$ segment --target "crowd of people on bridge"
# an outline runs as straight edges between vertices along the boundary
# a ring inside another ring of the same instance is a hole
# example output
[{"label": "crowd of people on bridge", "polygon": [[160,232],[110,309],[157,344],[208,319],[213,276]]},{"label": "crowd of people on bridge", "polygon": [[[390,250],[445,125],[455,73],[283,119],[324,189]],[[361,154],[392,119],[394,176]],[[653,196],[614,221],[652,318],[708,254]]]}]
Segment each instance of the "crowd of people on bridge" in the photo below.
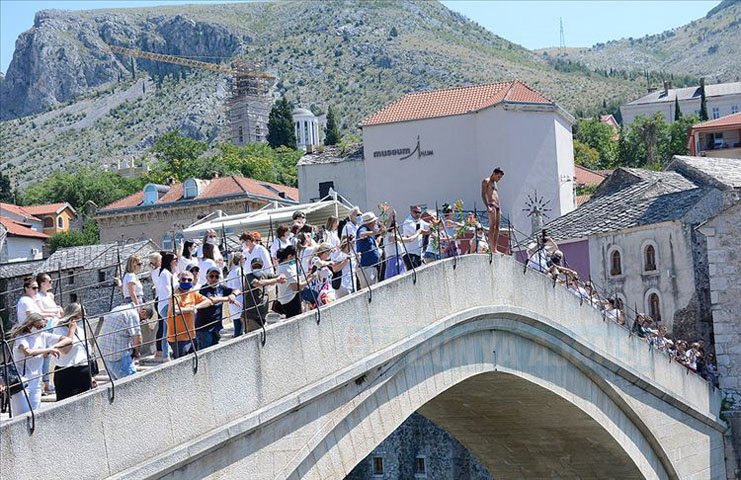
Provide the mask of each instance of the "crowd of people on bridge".
[{"label": "crowd of people on bridge", "polygon": [[705,352],[704,341],[689,342],[685,340],[674,338],[668,334],[667,328],[658,319],[654,319],[644,313],[627,309],[622,300],[616,296],[602,296],[592,280],[583,282],[577,272],[569,267],[563,253],[554,240],[544,231],[527,246],[527,255],[526,264],[530,269],[543,273],[581,299],[599,310],[605,318],[625,327],[629,333],[643,339],[651,346],[705,379],[714,385],[718,386],[718,371],[714,354]]},{"label": "crowd of people on bridge", "polygon": [[[186,240],[173,251],[161,251],[148,256],[149,271],[145,273],[144,258],[134,255],[127,259],[118,285],[123,301],[100,319],[97,335],[80,323],[85,316],[80,304],[70,303],[63,311],[54,300],[51,275],[41,274],[24,282],[24,293],[16,305],[17,320],[8,337],[12,342],[11,359],[0,368],[0,390],[8,394],[14,415],[39,408],[41,395],[56,392],[58,400],[95,388],[100,361],[111,379],[116,380],[134,374],[144,343],[143,328],[153,330],[154,364],[217,345],[227,322],[232,322],[234,337],[264,328],[267,322],[323,307],[343,297],[426,264],[447,258],[476,253],[512,253],[509,243],[502,249],[498,229],[484,227],[473,212],[463,212],[461,201],[442,205],[440,212],[413,204],[403,220],[386,204],[378,205],[378,213],[353,207],[345,219],[330,216],[320,225],[308,225],[304,212],[295,210],[290,223],[277,226],[273,240],[264,244],[259,231],[245,232],[238,237],[242,247],[230,252],[214,230],[208,230],[201,241]],[[665,326],[641,313],[629,314],[619,298],[602,296],[591,281],[583,282],[576,271],[570,268],[556,242],[543,232],[517,255],[530,269],[540,272],[602,312],[603,317],[626,327],[630,333],[717,385],[717,370],[712,352],[705,355],[703,342],[689,343],[669,336]],[[490,221],[498,221],[496,182],[504,173],[496,172],[491,176],[494,187],[485,181],[481,189]],[[140,279],[149,274],[153,287],[153,295],[147,295]]]}]

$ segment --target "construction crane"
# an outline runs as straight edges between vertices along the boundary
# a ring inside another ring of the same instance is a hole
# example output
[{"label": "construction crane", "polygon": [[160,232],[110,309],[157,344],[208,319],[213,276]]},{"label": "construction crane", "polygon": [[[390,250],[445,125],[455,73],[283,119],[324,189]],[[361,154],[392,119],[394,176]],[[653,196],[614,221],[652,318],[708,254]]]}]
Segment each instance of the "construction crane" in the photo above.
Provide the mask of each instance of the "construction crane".
[{"label": "construction crane", "polygon": [[267,134],[267,120],[271,101],[270,94],[270,83],[277,78],[260,70],[256,64],[243,59],[234,60],[230,66],[200,61],[178,56],[140,50],[113,45],[108,45],[110,52],[121,55],[211,71],[227,75],[230,79],[230,96],[227,102],[227,113],[230,142],[240,146],[249,143],[264,142]]}]

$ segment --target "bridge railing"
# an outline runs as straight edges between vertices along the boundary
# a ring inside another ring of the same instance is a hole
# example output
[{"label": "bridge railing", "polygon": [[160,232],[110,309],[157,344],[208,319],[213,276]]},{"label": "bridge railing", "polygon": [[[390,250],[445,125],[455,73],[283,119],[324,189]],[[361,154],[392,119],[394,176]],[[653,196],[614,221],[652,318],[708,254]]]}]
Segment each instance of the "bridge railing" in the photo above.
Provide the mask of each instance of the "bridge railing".
[{"label": "bridge railing", "polygon": [[[619,318],[611,318],[605,307],[609,298],[593,280],[585,282],[570,274],[567,262],[564,269],[550,269],[538,273],[551,276],[553,288],[565,286],[579,297],[581,306],[585,303],[600,310],[603,321],[613,320],[625,330],[627,337],[637,333],[636,322],[639,312],[626,305],[621,315],[628,317],[621,323]],[[354,242],[350,242],[344,253],[350,259],[349,268],[352,290],[348,295],[367,295],[368,302],[372,302],[375,285],[367,276],[366,268],[377,269],[380,281],[387,280],[384,276],[384,267],[390,259],[397,263],[396,273],[404,268],[399,256],[409,257],[405,242],[396,240],[392,246],[386,246],[386,257],[380,256],[381,260],[361,269],[361,255],[356,251]],[[116,329],[101,333],[91,326],[89,319],[83,317],[84,342],[88,365],[101,364],[106,368],[110,360],[130,353],[128,348],[112,351],[101,351],[100,344],[106,337],[119,334],[128,328]],[[265,346],[268,339],[267,320],[262,314],[252,288],[245,284],[246,276],[242,265],[239,270],[239,279],[241,303],[239,317],[244,319],[247,312],[254,309],[259,319],[261,345]],[[539,235],[526,235],[510,225],[506,225],[509,232],[509,251],[515,253],[514,258],[523,264],[523,274],[537,273],[539,269],[529,268],[533,255],[521,255],[534,242],[539,246]],[[446,243],[454,241],[446,238],[444,231],[438,227],[432,235],[436,236],[438,258],[445,259],[447,250],[452,261],[446,262],[455,272],[459,262],[460,252],[458,248],[445,248]],[[10,375],[13,362],[5,361],[0,369],[0,375],[7,379],[16,378],[16,382],[6,386],[5,391],[21,389],[21,393],[28,399],[28,383],[43,377],[43,373],[24,377],[25,382]],[[317,295],[317,290],[308,287],[308,296],[312,297],[308,303],[317,323],[321,322],[322,311],[326,306]],[[304,266],[304,259],[299,251],[299,256],[296,260],[298,276],[308,285],[315,281],[315,273]],[[149,340],[142,342],[142,347],[161,344],[171,335],[177,336],[178,321],[174,321],[175,331],[169,333],[168,337],[155,335]],[[674,358],[666,349],[658,346],[655,335],[646,339],[647,347],[656,349],[671,362]],[[118,310],[119,314],[148,305],[157,311],[158,298],[136,305],[131,305]],[[155,329],[160,320],[156,314],[151,318],[141,321],[141,327]],[[111,375],[108,389],[109,402],[115,400],[116,380]],[[207,329],[215,326],[223,320],[215,320],[199,325],[197,329]],[[192,361],[194,373],[198,371],[198,349],[194,348]],[[101,298],[83,299],[84,290],[80,287],[80,303],[84,306],[87,301],[99,301]],[[29,418],[29,431],[35,431],[35,417],[32,411]],[[417,285],[417,272],[414,266],[410,273],[413,284]],[[177,307],[180,294],[174,294],[168,301]],[[391,226],[391,230],[396,236],[401,237],[398,224]],[[10,344],[5,344],[6,359],[12,356]],[[495,253],[490,249],[487,263],[492,264]],[[224,251],[225,256],[240,252],[235,248]],[[39,332],[16,336],[13,340],[30,337]],[[97,322],[99,330],[107,315],[101,315]],[[187,328],[188,337],[195,337],[195,329]],[[334,246],[331,253],[341,250],[342,246]],[[338,272],[333,277],[342,279],[344,273]],[[263,267],[264,272],[273,269],[273,265]],[[228,282],[229,277],[217,283],[224,285]],[[423,291],[428,285],[418,285]],[[52,331],[57,327],[51,326],[46,331]],[[231,314],[225,318],[236,319]],[[171,290],[175,291],[174,280]],[[145,272],[140,275],[147,275],[152,272]],[[397,250],[400,244],[403,251]],[[686,373],[690,374],[691,370],[687,368]],[[91,383],[95,380],[91,375]],[[379,246],[379,253],[383,253]]]}]

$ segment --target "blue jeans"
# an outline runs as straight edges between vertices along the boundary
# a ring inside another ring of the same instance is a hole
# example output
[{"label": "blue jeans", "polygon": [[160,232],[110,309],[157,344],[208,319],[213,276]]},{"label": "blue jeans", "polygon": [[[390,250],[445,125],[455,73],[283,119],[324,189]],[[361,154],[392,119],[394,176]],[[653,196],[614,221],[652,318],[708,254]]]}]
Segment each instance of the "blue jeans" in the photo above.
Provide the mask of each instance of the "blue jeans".
[{"label": "blue jeans", "polygon": [[194,351],[193,342],[189,340],[185,341],[170,342],[170,346],[172,350],[172,354],[173,358],[179,358],[185,355]]},{"label": "blue jeans", "polygon": [[234,328],[234,332],[233,337],[237,337],[242,335],[244,331],[244,325],[243,321],[239,318],[234,318],[233,321]]},{"label": "blue jeans", "polygon": [[168,328],[168,324],[167,320],[169,309],[169,305],[165,304],[159,312],[160,318],[161,332],[158,327],[157,338],[160,338],[161,344],[159,349],[162,353],[163,358],[170,358],[171,352],[167,340]]},{"label": "blue jeans", "polygon": [[208,331],[209,330],[203,331],[199,330],[196,334],[197,340],[197,349],[201,350],[217,344],[220,340],[220,336],[219,332],[214,330]]},{"label": "blue jeans", "polygon": [[123,353],[120,359],[114,361],[108,360],[106,363],[109,376],[115,380],[134,374],[136,370],[133,359],[128,352],[123,352]]}]

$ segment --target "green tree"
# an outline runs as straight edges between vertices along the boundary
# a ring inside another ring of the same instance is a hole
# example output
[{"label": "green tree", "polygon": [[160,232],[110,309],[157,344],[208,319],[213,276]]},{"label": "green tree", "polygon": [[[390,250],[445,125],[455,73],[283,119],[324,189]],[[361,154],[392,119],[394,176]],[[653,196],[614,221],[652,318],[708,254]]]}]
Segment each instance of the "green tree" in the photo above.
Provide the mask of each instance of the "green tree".
[{"label": "green tree", "polygon": [[677,121],[681,119],[682,118],[682,114],[678,100],[678,97],[675,97],[675,103],[674,107],[675,111],[674,120]]},{"label": "green tree", "polygon": [[44,180],[28,187],[20,195],[23,205],[39,204],[61,202],[67,202],[76,209],[80,209],[88,201],[92,201],[101,207],[142,189],[144,183],[142,179],[125,178],[115,173],[98,168],[80,167],[75,170],[69,171],[63,171],[59,170],[53,173]]},{"label": "green tree", "polygon": [[600,167],[600,155],[598,151],[590,146],[574,138],[573,144],[574,154],[574,160],[576,164],[591,169],[595,169]]},{"label": "green tree", "polygon": [[657,113],[652,116],[640,116],[636,118],[629,128],[623,130],[618,145],[619,166],[624,166],[660,169],[672,156],[671,133],[670,127],[661,113]]},{"label": "green tree", "polygon": [[2,172],[0,170],[0,202],[14,203],[15,197],[11,184],[10,178]]},{"label": "green tree", "polygon": [[199,158],[208,150],[208,144],[182,135],[177,131],[170,131],[160,137],[153,146],[150,151],[157,160],[148,176],[150,181],[162,184],[169,176],[180,182],[190,177],[200,178],[211,178],[214,173],[226,173],[219,170],[219,165],[210,165],[208,160]]},{"label": "green tree", "polygon": [[92,219],[86,219],[83,226],[83,229],[79,231],[75,230],[71,230],[63,233],[59,233],[52,235],[49,241],[51,254],[59,248],[87,245],[93,245],[99,243],[99,227],[96,221]]},{"label": "green tree", "polygon": [[699,116],[701,121],[705,121],[709,119],[707,109],[707,104],[705,91],[704,84],[701,88],[701,96],[700,111]]},{"label": "green tree", "polygon": [[328,108],[326,120],[327,120],[325,131],[325,138],[324,145],[336,145],[340,140],[340,132],[339,130],[335,112],[331,104]]},{"label": "green tree", "polygon": [[276,157],[275,163],[277,174],[277,181],[282,184],[295,187],[298,187],[297,176],[297,163],[303,154],[304,153],[296,149],[283,146],[274,149]]},{"label": "green tree", "polygon": [[615,131],[608,125],[601,122],[597,119],[584,119],[577,122],[575,126],[575,139],[594,150],[599,154],[599,161],[590,168],[607,168],[611,166],[615,163],[617,152],[617,143],[613,140]]},{"label": "green tree", "polygon": [[292,114],[293,106],[284,96],[273,105],[269,115],[267,141],[274,148],[281,146],[295,148],[296,142]]},{"label": "green tree", "polygon": [[665,162],[669,162],[674,155],[685,155],[689,154],[688,140],[691,127],[700,121],[698,116],[693,115],[686,117],[682,117],[674,122],[669,127],[669,144],[667,150]]},{"label": "green tree", "polygon": [[219,146],[221,153],[217,159],[219,163],[223,163],[227,169],[246,177],[264,181],[275,182],[277,178],[277,156],[272,148],[265,144],[253,143],[242,147],[229,144]]}]

